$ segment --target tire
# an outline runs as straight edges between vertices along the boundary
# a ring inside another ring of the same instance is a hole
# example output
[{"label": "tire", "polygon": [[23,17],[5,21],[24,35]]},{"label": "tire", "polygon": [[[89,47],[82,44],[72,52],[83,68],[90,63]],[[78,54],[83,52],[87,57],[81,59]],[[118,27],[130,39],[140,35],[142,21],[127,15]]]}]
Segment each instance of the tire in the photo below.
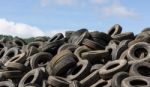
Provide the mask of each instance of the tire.
[{"label": "tire", "polygon": [[50,62],[53,56],[52,55],[52,54],[45,52],[41,52],[34,54],[30,59],[30,65],[32,69],[34,69],[40,67],[45,67],[47,64],[49,60]]},{"label": "tire", "polygon": [[108,32],[108,35],[113,36],[117,34],[120,34],[122,31],[122,27],[118,24],[114,24],[116,25],[112,26]]},{"label": "tire", "polygon": [[65,43],[67,44],[62,44],[64,45],[60,46],[57,52],[57,54],[61,52],[62,51],[67,50],[71,50],[69,51],[73,52],[80,46],[76,45],[75,45],[71,43]]},{"label": "tire", "polygon": [[90,70],[91,73],[102,68],[104,65],[102,64],[96,64],[92,66]]},{"label": "tire", "polygon": [[95,83],[102,78],[100,76],[98,70],[96,70],[90,74],[82,80],[79,82],[81,83],[83,87],[89,87]]},{"label": "tire", "polygon": [[25,56],[29,57],[39,52],[38,48],[33,46],[32,46],[28,49],[24,51],[28,54]]},{"label": "tire", "polygon": [[121,54],[127,49],[128,49],[128,46],[124,45],[122,46],[118,46],[116,50],[117,51],[112,51],[112,60],[116,60],[120,58]]},{"label": "tire", "polygon": [[130,76],[139,76],[150,77],[150,63],[146,62],[138,62],[136,63],[131,66],[131,67],[129,72]]},{"label": "tire", "polygon": [[96,64],[97,62],[101,62],[106,59],[106,61],[109,56],[109,51],[103,50],[93,50],[95,51],[90,51],[81,53],[81,58],[84,59],[88,60],[91,64]]},{"label": "tire", "polygon": [[43,52],[47,52],[53,54],[51,55],[56,55],[57,53],[58,48],[65,43],[64,40],[58,40],[54,42],[48,42],[44,44],[41,48],[42,53]]},{"label": "tire", "polygon": [[68,41],[68,43],[73,43],[73,45],[76,40],[77,38],[78,40],[79,36],[85,32],[89,32],[88,31],[87,29],[80,29],[80,30],[73,32],[70,37]]},{"label": "tire", "polygon": [[4,49],[2,48],[6,47],[5,43],[4,43],[0,41],[0,49]]},{"label": "tire", "polygon": [[89,39],[84,39],[82,44],[92,49],[97,50],[103,50],[105,48],[104,45],[98,43]]},{"label": "tire", "polygon": [[150,43],[150,37],[149,36],[150,34],[146,32],[142,33],[140,33],[140,34],[136,36],[135,40],[131,41],[128,46],[129,47],[135,44],[136,43],[141,42],[145,42]]},{"label": "tire", "polygon": [[3,65],[6,66],[7,69],[12,70],[19,70],[23,71],[26,70],[26,66],[25,68],[24,64],[19,63],[15,62],[7,62]]},{"label": "tire", "polygon": [[81,60],[77,63],[77,67],[74,68],[74,70],[72,70],[71,74],[66,77],[70,80],[78,80],[79,81],[86,77],[86,76],[90,74],[90,72],[91,64],[86,60]]},{"label": "tire", "polygon": [[145,38],[149,38],[149,33],[147,32],[142,32],[136,36],[135,40],[144,40]]},{"label": "tire", "polygon": [[89,37],[89,33],[87,32],[85,32],[79,36],[74,42],[75,45],[80,45],[81,46],[84,39],[88,38]]},{"label": "tire", "polygon": [[35,69],[34,69],[25,74],[20,81],[18,85],[18,87],[24,87],[26,84],[31,83],[40,85],[42,82],[43,77],[43,73],[41,69],[39,68]]},{"label": "tire", "polygon": [[[150,60],[149,55],[150,57],[150,45],[148,43],[142,42],[138,42],[140,43],[137,43],[133,45],[128,49],[128,53],[127,56],[129,60],[134,61],[149,61]],[[144,57],[140,58],[138,57],[140,57],[142,52],[144,52]],[[135,54],[136,54],[136,55],[135,56]],[[140,55],[139,56],[139,54],[140,54]]]},{"label": "tire", "polygon": [[52,67],[56,66],[54,65],[58,63],[57,62],[63,59],[64,58],[66,58],[63,56],[72,56],[74,59],[76,57],[72,52],[68,50],[65,50],[55,55],[50,62],[50,66]]},{"label": "tire", "polygon": [[130,39],[126,39],[128,40],[122,40],[119,44],[119,46],[128,46],[129,42],[134,41]]},{"label": "tire", "polygon": [[69,85],[69,87],[83,87],[80,83],[79,81],[76,80],[72,81]]},{"label": "tire", "polygon": [[3,64],[4,64],[10,59],[15,56],[19,54],[20,52],[19,48],[15,47],[11,48],[4,54],[4,55],[2,59]]},{"label": "tire", "polygon": [[39,42],[45,42],[49,39],[47,37],[43,37],[40,36],[35,38],[34,39],[35,42],[41,41]]},{"label": "tire", "polygon": [[8,71],[4,70],[0,72],[0,75],[5,79],[19,79],[23,76],[23,72],[19,70],[10,70],[12,71],[8,70],[10,71],[6,70]]},{"label": "tire", "polygon": [[74,53],[78,60],[76,61],[82,60],[82,58],[81,54],[84,52],[91,51],[91,49],[89,47],[85,46],[81,46],[77,48]]},{"label": "tire", "polygon": [[106,81],[102,79],[96,82],[96,83],[89,87],[111,87],[111,80]]},{"label": "tire", "polygon": [[109,52],[109,57],[107,57],[111,60],[112,60],[112,56],[115,54],[113,52],[117,50],[118,46],[118,45],[115,41],[111,40],[108,45],[108,46],[105,47],[105,50]]},{"label": "tire", "polygon": [[148,27],[146,28],[145,28],[140,32],[149,32],[150,30],[150,28]]},{"label": "tire", "polygon": [[0,83],[0,87],[16,87],[14,83],[10,81],[1,81]]},{"label": "tire", "polygon": [[75,32],[73,31],[66,31],[65,34],[65,38],[67,38],[67,40],[71,38],[70,37],[72,34],[73,33]]},{"label": "tire", "polygon": [[0,59],[5,55],[3,54],[7,54],[5,53],[9,50],[7,49],[9,48],[5,47],[4,48],[0,50]]},{"label": "tire", "polygon": [[108,79],[112,78],[114,74],[118,73],[118,72],[127,70],[128,67],[127,62],[126,60],[115,60],[110,62],[109,62],[102,67],[99,71],[100,75],[102,79]]},{"label": "tire", "polygon": [[19,54],[13,57],[6,62],[6,63],[9,62],[15,62],[24,64],[27,58],[26,57],[26,53],[22,53],[20,54]]},{"label": "tire", "polygon": [[15,37],[13,40],[13,42],[16,46],[21,47],[27,44],[24,40],[18,37]]},{"label": "tire", "polygon": [[69,87],[69,84],[72,82],[64,78],[56,76],[49,76],[48,79],[48,84],[53,86],[54,87]]},{"label": "tire", "polygon": [[128,51],[128,49],[124,51],[121,55],[119,59],[124,59],[128,61],[127,55]]},{"label": "tire", "polygon": [[113,76],[113,77],[111,81],[112,87],[121,87],[121,83],[123,79],[127,78],[129,76],[127,72],[119,72],[117,73]]},{"label": "tire", "polygon": [[52,69],[50,65],[50,62],[48,62],[46,66],[46,70],[48,74],[49,75],[53,75],[53,73]]},{"label": "tire", "polygon": [[64,38],[63,34],[62,33],[58,33],[56,34],[51,38],[47,41],[49,42],[54,42],[63,38]]},{"label": "tire", "polygon": [[40,48],[42,47],[44,43],[42,42],[30,42],[29,44],[28,42],[27,49],[28,49],[33,46],[39,49]]},{"label": "tire", "polygon": [[116,40],[120,41],[129,39],[133,40],[134,38],[134,33],[132,32],[125,32],[127,33],[123,33],[112,36],[113,41],[114,40]]},{"label": "tire", "polygon": [[150,87],[150,80],[149,82],[150,79],[145,77],[139,76],[132,76],[127,78],[126,78],[122,81],[121,86],[122,87]]},{"label": "tire", "polygon": [[61,77],[67,76],[68,73],[67,72],[73,68],[75,65],[76,67],[76,63],[77,63],[73,56],[70,55],[66,56],[68,55],[64,56],[63,57],[63,58],[57,62],[54,66],[53,68],[52,66],[53,74],[57,76],[63,76]]},{"label": "tire", "polygon": [[29,83],[24,86],[25,87],[41,87],[37,84]]},{"label": "tire", "polygon": [[[101,40],[105,42],[106,43],[107,43],[112,39],[111,36],[103,32],[95,31],[94,32],[90,32],[91,36],[95,42],[96,37],[98,40]],[[96,42],[100,42],[98,41],[96,40]]]}]

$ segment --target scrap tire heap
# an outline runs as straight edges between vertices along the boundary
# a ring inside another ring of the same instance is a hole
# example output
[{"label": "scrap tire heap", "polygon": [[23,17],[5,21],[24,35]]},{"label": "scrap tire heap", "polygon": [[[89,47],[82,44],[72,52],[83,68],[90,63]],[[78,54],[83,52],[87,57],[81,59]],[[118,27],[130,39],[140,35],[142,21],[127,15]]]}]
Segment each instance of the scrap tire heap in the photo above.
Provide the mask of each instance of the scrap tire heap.
[{"label": "scrap tire heap", "polygon": [[132,32],[122,32],[122,28],[119,24],[115,24],[115,25],[111,27],[107,33],[98,31],[89,32],[87,29],[82,29],[75,31],[66,31],[64,36],[62,33],[58,33],[51,38],[41,37],[36,37],[33,42],[27,43],[22,39],[17,37],[12,40],[8,40],[4,38],[0,40],[0,87],[150,87],[150,28],[146,28],[140,33],[136,35]]}]

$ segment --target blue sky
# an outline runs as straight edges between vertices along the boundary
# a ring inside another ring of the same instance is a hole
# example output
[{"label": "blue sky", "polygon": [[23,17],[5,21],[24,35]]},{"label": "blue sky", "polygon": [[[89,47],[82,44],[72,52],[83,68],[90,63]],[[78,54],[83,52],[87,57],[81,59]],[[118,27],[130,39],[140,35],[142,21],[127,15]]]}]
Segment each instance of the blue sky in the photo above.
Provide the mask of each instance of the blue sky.
[{"label": "blue sky", "polygon": [[90,30],[95,30],[107,32],[109,28],[115,24],[119,24],[123,27],[123,31],[125,32],[130,31],[135,33],[139,33],[143,28],[148,27],[149,27],[150,23],[149,24],[150,16],[149,18],[150,13],[148,8],[150,8],[150,4],[149,6],[150,1],[148,0],[96,0],[1,0],[0,3],[0,33],[5,34],[9,34],[22,37],[26,37],[42,35],[46,35],[51,36],[58,32],[64,32],[67,30],[77,30],[82,28],[86,28]]}]

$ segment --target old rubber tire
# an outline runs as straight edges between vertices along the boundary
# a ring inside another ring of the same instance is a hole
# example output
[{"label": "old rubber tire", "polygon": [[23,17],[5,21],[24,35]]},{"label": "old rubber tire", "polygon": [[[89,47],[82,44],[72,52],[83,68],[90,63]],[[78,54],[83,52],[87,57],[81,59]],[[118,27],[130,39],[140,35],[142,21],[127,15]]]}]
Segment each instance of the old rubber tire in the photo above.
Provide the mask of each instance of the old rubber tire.
[{"label": "old rubber tire", "polygon": [[48,79],[48,84],[53,86],[56,87],[69,87],[69,84],[72,82],[64,78],[56,76],[49,76]]},{"label": "old rubber tire", "polygon": [[112,87],[121,87],[121,83],[123,79],[127,78],[129,76],[127,72],[119,72],[115,74],[111,80]]},{"label": "old rubber tire", "polygon": [[45,67],[46,65],[52,58],[53,57],[52,54],[45,52],[41,52],[34,54],[30,59],[30,65],[32,69],[40,67]]},{"label": "old rubber tire", "polygon": [[25,74],[20,81],[18,85],[18,87],[24,87],[26,84],[31,83],[39,84],[40,85],[43,78],[43,71],[39,68],[35,69],[34,69]]},{"label": "old rubber tire", "polygon": [[130,71],[129,72],[130,76],[141,76],[150,77],[150,63],[146,62],[138,62],[134,64],[130,67]]},{"label": "old rubber tire", "polygon": [[106,80],[108,81],[101,79],[100,80],[96,82],[96,83],[89,87],[111,87],[111,80]]},{"label": "old rubber tire", "polygon": [[71,73],[71,74],[66,77],[70,80],[78,80],[79,81],[86,77],[86,76],[90,74],[91,63],[90,65],[89,61],[85,60],[80,60],[77,64],[77,65]]},{"label": "old rubber tire", "polygon": [[52,66],[53,71],[53,75],[59,76],[63,76],[62,77],[67,75],[68,73],[67,72],[72,68],[77,65],[75,64],[77,63],[75,59],[74,60],[74,56],[68,55],[64,56],[60,61],[59,59],[59,63],[58,61],[54,66],[53,68]]},{"label": "old rubber tire", "polygon": [[14,85],[16,84],[10,81],[1,81],[0,83],[0,87],[17,87]]},{"label": "old rubber tire", "polygon": [[139,76],[132,76],[127,78],[126,78],[122,81],[121,86],[122,87],[150,87],[150,80],[149,82],[150,79],[145,77]]},{"label": "old rubber tire", "polygon": [[108,35],[113,36],[117,34],[120,34],[122,31],[122,27],[118,24],[114,24],[116,25],[112,26],[108,32]]},{"label": "old rubber tire", "polygon": [[[138,43],[137,43],[131,46],[128,50],[127,56],[129,60],[134,61],[149,61],[150,59],[149,55],[150,57],[150,45],[148,43],[144,42],[140,42]],[[144,53],[144,57],[142,58],[140,58],[140,56],[142,52]]]},{"label": "old rubber tire", "polygon": [[128,68],[128,65],[126,60],[115,60],[110,62],[109,62],[102,67],[99,71],[101,78],[105,79],[109,79],[113,77],[113,75],[117,73],[117,72],[124,71]]}]

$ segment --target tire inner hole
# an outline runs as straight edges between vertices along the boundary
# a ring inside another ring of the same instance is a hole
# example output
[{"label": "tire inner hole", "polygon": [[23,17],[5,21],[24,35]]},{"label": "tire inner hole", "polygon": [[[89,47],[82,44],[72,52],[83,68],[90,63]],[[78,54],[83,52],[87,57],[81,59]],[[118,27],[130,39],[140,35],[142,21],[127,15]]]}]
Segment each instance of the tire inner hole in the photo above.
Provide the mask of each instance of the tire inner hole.
[{"label": "tire inner hole", "polygon": [[39,44],[32,44],[34,45],[30,45],[35,47],[38,48],[41,46]]},{"label": "tire inner hole", "polygon": [[115,31],[115,30],[114,26],[109,33],[109,35],[113,35]]},{"label": "tire inner hole", "polygon": [[4,48],[4,45],[2,44],[0,44],[0,48]]},{"label": "tire inner hole", "polygon": [[117,63],[115,64],[114,64],[108,67],[107,70],[112,69],[118,66],[120,64]]},{"label": "tire inner hole", "polygon": [[10,57],[12,57],[16,54],[13,52],[9,52],[7,56]]},{"label": "tire inner hole", "polygon": [[102,87],[107,85],[109,83],[107,82],[103,82],[99,84],[95,87]]},{"label": "tire inner hole", "polygon": [[14,57],[11,61],[11,62],[14,61],[20,57]]},{"label": "tire inner hole", "polygon": [[72,75],[74,75],[78,73],[82,68],[84,66],[80,65],[78,66],[73,70]]},{"label": "tire inner hole", "polygon": [[48,59],[44,58],[40,58],[38,61],[38,65],[42,65],[47,63],[48,61]]},{"label": "tire inner hole", "polygon": [[138,68],[138,71],[141,75],[150,77],[150,68],[146,66],[142,66]]},{"label": "tire inner hole", "polygon": [[24,83],[26,84],[31,82],[33,80],[34,76],[35,75],[32,75],[28,77]]},{"label": "tire inner hole", "polygon": [[2,58],[3,54],[4,56],[5,51],[2,50],[0,54],[0,58]]},{"label": "tire inner hole", "polygon": [[14,42],[19,46],[23,46],[23,44],[19,41]]},{"label": "tire inner hole", "polygon": [[139,58],[143,58],[147,56],[148,55],[148,51],[144,48],[140,48],[136,49],[134,53],[135,57]]},{"label": "tire inner hole", "polygon": [[137,80],[133,80],[129,83],[133,86],[146,86],[147,85],[147,81],[146,83],[145,81],[136,79]]}]

